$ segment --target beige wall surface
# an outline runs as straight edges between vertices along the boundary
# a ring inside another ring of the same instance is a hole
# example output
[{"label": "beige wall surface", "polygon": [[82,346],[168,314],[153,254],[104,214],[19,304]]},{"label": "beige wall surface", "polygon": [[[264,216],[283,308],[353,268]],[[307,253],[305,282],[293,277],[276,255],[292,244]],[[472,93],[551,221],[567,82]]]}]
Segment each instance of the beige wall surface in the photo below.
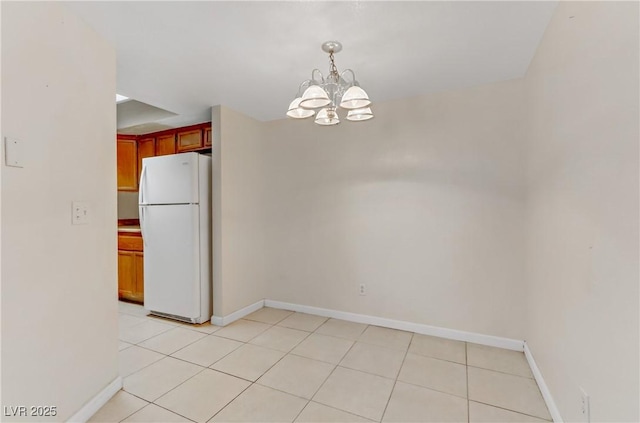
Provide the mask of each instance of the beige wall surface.
[{"label": "beige wall surface", "polygon": [[[369,122],[343,122],[334,127],[320,127],[311,120],[267,122],[261,165],[265,199],[262,220],[266,219],[265,278],[270,299],[377,316],[518,339],[524,339],[523,216],[523,185],[522,82],[509,81],[476,88],[387,102],[377,102],[372,106],[376,117]],[[366,296],[359,295],[359,284],[366,284]]]},{"label": "beige wall surface", "polygon": [[223,311],[222,261],[222,222],[221,193],[222,189],[221,170],[221,112],[222,106],[213,106],[211,110],[212,116],[211,120],[212,124],[212,226],[212,246],[213,250],[212,265],[212,284],[213,306],[213,316],[224,317]]},{"label": "beige wall surface", "polygon": [[[65,421],[118,376],[117,303],[116,211],[115,80],[115,50],[58,3],[2,2],[2,137],[15,137],[24,143],[24,168],[7,167],[2,157],[2,275],[2,406],[57,406],[58,412],[55,418],[33,417],[19,421]],[[71,225],[72,200],[87,202],[90,209],[90,224]]]},{"label": "beige wall surface", "polygon": [[262,153],[264,142],[262,135],[263,124],[228,108],[217,106],[212,109],[212,124],[214,128],[214,136],[212,152],[213,160],[213,177],[214,223],[213,227],[214,245],[214,316],[222,317],[265,298],[265,288],[264,265],[266,256],[265,251],[270,247],[265,244],[264,202],[268,194],[265,190],[262,167],[264,160]]},{"label": "beige wall surface", "polygon": [[528,277],[527,340],[565,421],[586,421],[581,412],[581,386],[591,397],[591,422],[639,421],[639,327],[638,208],[639,174],[638,158],[639,122],[639,31],[637,2],[561,2],[525,78],[527,90],[529,127],[528,157],[527,244],[526,273]]}]

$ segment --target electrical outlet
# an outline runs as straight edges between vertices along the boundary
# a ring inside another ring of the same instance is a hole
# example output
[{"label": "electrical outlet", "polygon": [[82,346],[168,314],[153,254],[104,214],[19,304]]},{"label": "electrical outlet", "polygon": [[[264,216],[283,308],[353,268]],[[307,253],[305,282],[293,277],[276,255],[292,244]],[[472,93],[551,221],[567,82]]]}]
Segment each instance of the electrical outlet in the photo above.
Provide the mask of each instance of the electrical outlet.
[{"label": "electrical outlet", "polygon": [[87,203],[83,202],[72,202],[72,224],[76,225],[85,224],[89,224],[89,208]]},{"label": "electrical outlet", "polygon": [[5,164],[8,166],[20,168],[24,168],[24,160],[25,156],[24,151],[24,143],[17,139],[5,137]]},{"label": "electrical outlet", "polygon": [[590,423],[591,419],[590,418],[590,397],[582,387],[579,387],[579,388],[581,392],[581,410],[586,422]]},{"label": "electrical outlet", "polygon": [[359,287],[359,295],[363,296],[366,295],[366,285],[364,284],[360,284]]}]

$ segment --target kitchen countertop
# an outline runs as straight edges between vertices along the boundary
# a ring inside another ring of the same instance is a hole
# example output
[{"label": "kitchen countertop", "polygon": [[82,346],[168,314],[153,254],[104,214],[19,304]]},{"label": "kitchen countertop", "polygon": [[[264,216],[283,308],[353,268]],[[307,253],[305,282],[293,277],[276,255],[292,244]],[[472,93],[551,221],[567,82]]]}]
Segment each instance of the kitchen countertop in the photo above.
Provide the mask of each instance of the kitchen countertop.
[{"label": "kitchen countertop", "polygon": [[141,230],[139,225],[120,225],[122,226],[118,226],[118,232],[135,233],[141,233]]}]

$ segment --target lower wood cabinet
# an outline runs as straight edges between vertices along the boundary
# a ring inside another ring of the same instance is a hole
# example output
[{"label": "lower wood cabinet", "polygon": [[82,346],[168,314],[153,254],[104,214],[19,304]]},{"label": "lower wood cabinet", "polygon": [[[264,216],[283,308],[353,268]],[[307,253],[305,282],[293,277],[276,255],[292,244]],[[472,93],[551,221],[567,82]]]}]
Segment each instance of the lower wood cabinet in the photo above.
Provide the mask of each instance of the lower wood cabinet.
[{"label": "lower wood cabinet", "polygon": [[[141,237],[133,236],[129,234],[125,235],[119,235],[118,240],[119,247],[118,252],[118,298],[141,303],[144,301],[144,274],[143,255],[141,243]],[[140,244],[136,241],[136,237],[140,239]]]}]

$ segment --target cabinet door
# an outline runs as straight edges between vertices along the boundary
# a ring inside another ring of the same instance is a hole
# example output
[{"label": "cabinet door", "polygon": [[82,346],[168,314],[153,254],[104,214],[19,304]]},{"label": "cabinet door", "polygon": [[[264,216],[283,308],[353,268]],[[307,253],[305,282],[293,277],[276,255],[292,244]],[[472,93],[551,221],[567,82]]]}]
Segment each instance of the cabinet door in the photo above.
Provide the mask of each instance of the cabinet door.
[{"label": "cabinet door", "polygon": [[135,275],[135,285],[132,293],[134,297],[135,301],[143,302],[144,298],[144,268],[143,264],[144,260],[143,253],[139,252],[134,253]]},{"label": "cabinet door", "polygon": [[204,143],[205,147],[211,147],[212,145],[212,128],[210,127],[204,129]]},{"label": "cabinet door", "polygon": [[117,139],[117,185],[119,191],[137,191],[137,144],[135,139]]},{"label": "cabinet door", "polygon": [[175,133],[172,134],[157,136],[156,141],[156,156],[160,156],[164,155],[175,154],[176,152]]},{"label": "cabinet door", "polygon": [[135,278],[135,261],[134,252],[128,251],[122,251],[118,250],[118,294],[119,298],[131,299],[134,289],[136,283]]},{"label": "cabinet door", "polygon": [[193,150],[202,148],[203,144],[202,129],[195,129],[191,130],[182,132],[177,132],[177,151],[180,152]]},{"label": "cabinet door", "polygon": [[138,141],[138,183],[140,180],[140,175],[142,171],[142,159],[148,157],[153,157],[155,154],[155,138],[151,137],[152,138],[143,138]]}]

